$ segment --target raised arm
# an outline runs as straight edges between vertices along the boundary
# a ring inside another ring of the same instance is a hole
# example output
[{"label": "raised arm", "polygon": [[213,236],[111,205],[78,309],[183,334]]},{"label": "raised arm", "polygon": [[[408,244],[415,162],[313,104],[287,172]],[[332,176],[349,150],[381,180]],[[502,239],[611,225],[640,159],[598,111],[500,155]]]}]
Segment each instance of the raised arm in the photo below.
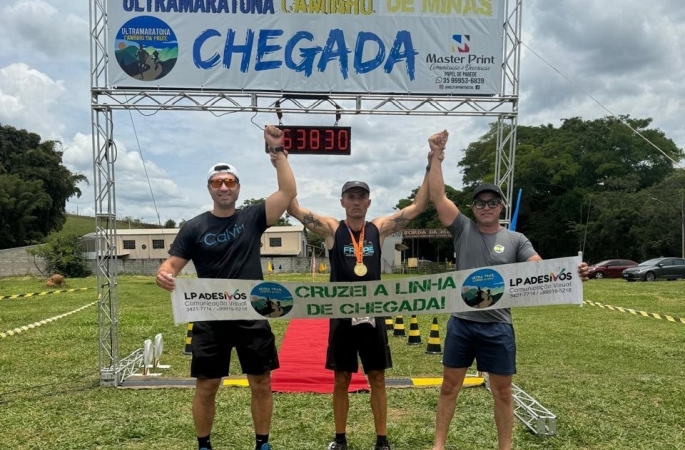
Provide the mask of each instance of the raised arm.
[{"label": "raised arm", "polygon": [[339,223],[334,217],[322,216],[308,209],[301,207],[296,199],[293,199],[288,207],[287,211],[290,216],[294,217],[304,225],[309,230],[325,238],[327,248],[332,248],[334,241],[334,236]]},{"label": "raised arm", "polygon": [[[425,211],[429,200],[428,172],[426,170],[423,181],[411,204],[392,214],[387,216],[377,218],[371,221],[379,228],[381,240],[391,234],[405,229],[409,224],[409,222]],[[431,155],[429,152],[428,157],[430,162]]]},{"label": "raised arm", "polygon": [[294,175],[287,159],[287,153],[283,149],[283,134],[281,130],[272,125],[267,125],[264,130],[264,138],[269,149],[270,158],[272,163],[276,169],[277,175],[278,190],[269,196],[266,200],[265,204],[267,225],[274,225],[286,210],[291,201],[296,197],[296,184]]},{"label": "raised arm", "polygon": [[428,172],[429,175],[430,199],[434,204],[442,225],[447,227],[453,223],[459,213],[459,209],[445,194],[445,187],[441,164],[444,157],[444,151],[447,138],[447,131],[444,130],[444,141],[429,139],[432,156],[429,166],[430,168]]}]

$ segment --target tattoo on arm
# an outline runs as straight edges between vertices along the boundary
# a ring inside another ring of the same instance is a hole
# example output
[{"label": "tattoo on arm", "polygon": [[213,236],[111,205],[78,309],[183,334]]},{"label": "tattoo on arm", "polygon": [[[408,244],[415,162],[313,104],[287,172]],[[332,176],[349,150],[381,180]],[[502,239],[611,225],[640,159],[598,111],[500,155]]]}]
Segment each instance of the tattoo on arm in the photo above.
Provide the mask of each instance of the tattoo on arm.
[{"label": "tattoo on arm", "polygon": [[407,226],[410,221],[409,219],[403,217],[403,213],[400,213],[400,216],[394,219],[392,219],[392,222],[394,222],[393,230],[394,232],[399,231],[403,229]]},{"label": "tattoo on arm", "polygon": [[322,227],[322,225],[321,221],[315,218],[313,214],[309,213],[310,214],[305,214],[303,218],[303,222],[302,222],[305,227],[309,227],[310,225],[314,228]]}]

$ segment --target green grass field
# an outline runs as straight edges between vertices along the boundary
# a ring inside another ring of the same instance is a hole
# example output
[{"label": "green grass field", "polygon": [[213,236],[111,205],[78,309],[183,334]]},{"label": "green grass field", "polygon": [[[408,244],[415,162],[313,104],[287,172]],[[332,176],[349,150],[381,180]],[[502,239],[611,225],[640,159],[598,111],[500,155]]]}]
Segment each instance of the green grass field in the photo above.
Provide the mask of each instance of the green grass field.
[{"label": "green grass field", "polygon": [[[62,230],[51,234],[49,237],[69,235],[70,234],[75,234],[81,236],[95,232],[95,217],[82,216],[71,214],[67,214],[65,223]],[[142,228],[159,228],[160,224],[144,224],[121,220],[117,220],[116,223],[117,229]]]},{"label": "green grass field", "polygon": [[[562,306],[514,309],[518,348],[518,373],[513,381],[557,416],[557,436],[534,436],[520,421],[515,422],[514,443],[515,449],[685,449],[685,324],[679,321],[685,317],[685,282],[626,283],[621,280],[593,280],[584,284],[585,300],[661,314],[662,320],[593,306]],[[190,411],[191,389],[160,389],[138,390],[99,387],[97,308],[92,307],[0,340],[0,448],[45,449],[196,449]],[[190,358],[182,354],[187,327],[173,324],[169,295],[156,287],[152,277],[118,277],[120,316],[120,357],[125,357],[159,332],[164,335],[165,353],[161,362],[172,366],[163,377],[187,377]],[[324,450],[334,431],[330,395],[277,393],[271,437],[275,450]],[[389,389],[389,437],[395,450],[422,450],[431,448],[438,387]],[[73,293],[0,300],[0,333],[73,311],[96,300],[95,277],[68,280],[69,288],[89,287],[93,289]],[[484,387],[473,387],[462,392],[448,440],[450,449],[497,449],[491,397]],[[222,388],[218,396],[217,415],[212,440],[217,450],[254,448],[247,388]],[[395,366],[388,377],[441,376],[440,356],[424,354],[432,316],[418,316],[423,344],[409,347],[403,338],[390,338]],[[353,450],[372,449],[374,434],[368,393],[351,395],[348,436]],[[36,278],[0,279],[0,296],[45,290],[43,281]],[[272,321],[277,336],[282,337],[287,321]],[[442,337],[448,317],[438,316]],[[279,280],[295,280],[298,276],[278,276]]]}]

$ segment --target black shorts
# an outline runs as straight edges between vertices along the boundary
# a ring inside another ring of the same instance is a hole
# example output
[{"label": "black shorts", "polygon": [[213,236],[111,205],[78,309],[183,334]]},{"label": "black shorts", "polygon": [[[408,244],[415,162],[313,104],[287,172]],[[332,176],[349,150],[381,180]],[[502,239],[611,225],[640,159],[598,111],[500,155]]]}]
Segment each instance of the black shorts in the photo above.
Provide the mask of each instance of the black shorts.
[{"label": "black shorts", "polygon": [[354,373],[358,371],[358,354],[365,374],[371,371],[388,369],[392,367],[392,360],[388,342],[385,320],[381,317],[375,317],[376,327],[366,324],[352,326],[351,319],[331,319],[329,326],[329,337],[326,361],[326,368],[331,370]]},{"label": "black shorts", "polygon": [[191,376],[198,378],[220,378],[229,375],[231,351],[235,346],[243,374],[260,375],[278,368],[279,364],[274,335],[268,322],[264,320],[254,321],[238,320],[236,321],[217,321],[197,322],[193,324],[191,344],[193,353],[191,365]]}]

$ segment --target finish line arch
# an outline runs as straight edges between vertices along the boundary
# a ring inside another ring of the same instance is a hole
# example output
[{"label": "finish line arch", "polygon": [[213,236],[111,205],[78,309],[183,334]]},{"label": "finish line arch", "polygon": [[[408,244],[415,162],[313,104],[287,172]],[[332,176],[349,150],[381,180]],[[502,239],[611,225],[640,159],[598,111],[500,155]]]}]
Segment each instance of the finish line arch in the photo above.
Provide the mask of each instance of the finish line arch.
[{"label": "finish line arch", "polygon": [[[97,248],[98,330],[98,360],[101,386],[118,386],[142,364],[141,352],[137,350],[125,358],[119,356],[119,307],[116,257],[116,211],[114,125],[113,110],[161,111],[203,111],[215,114],[246,113],[352,115],[362,114],[396,116],[490,117],[497,120],[495,183],[501,187],[508,205],[512,205],[514,168],[519,96],[522,0],[493,0],[492,6],[502,14],[495,24],[499,41],[490,43],[500,53],[491,57],[467,56],[470,48],[479,45],[474,35],[452,34],[451,61],[469,62],[474,67],[496,62],[498,77],[484,77],[484,83],[473,87],[474,95],[452,83],[470,77],[468,83],[480,83],[481,77],[445,72],[439,84],[435,78],[410,91],[408,82],[377,88],[345,87],[338,81],[328,85],[326,79],[312,82],[310,92],[292,91],[288,82],[274,90],[267,76],[254,77],[254,84],[247,88],[238,79],[231,85],[222,85],[216,77],[183,77],[183,65],[194,59],[182,51],[193,48],[191,41],[184,47],[171,45],[170,35],[182,39],[186,20],[171,22],[174,16],[153,11],[140,12],[140,17],[127,18],[120,3],[89,0],[90,39],[91,121],[94,171],[93,176]],[[451,28],[457,22],[465,31],[469,21],[477,19],[433,14],[427,19],[418,12],[401,19],[410,26],[423,20],[448,20]],[[392,13],[385,10],[385,16],[326,15],[332,20],[349,25],[361,20],[381,20]],[[237,27],[260,23],[263,18],[252,15],[249,22],[237,14],[225,14],[223,20],[238,20]],[[208,64],[212,51],[195,55],[199,65]],[[278,25],[293,28],[290,22],[296,14],[290,14],[288,18],[281,18]],[[424,61],[437,65],[446,64],[428,55]],[[503,222],[509,224],[511,217],[511,210],[506,208]],[[433,42],[444,44],[451,41],[433,36]],[[253,55],[262,57],[271,50],[259,53],[259,47]],[[157,41],[169,43],[163,52]],[[394,34],[390,41],[404,38]],[[134,36],[130,30],[145,32]],[[188,22],[192,22],[191,15],[184,15]],[[358,35],[367,38],[366,32],[360,31]],[[379,8],[386,8],[388,4],[379,3]],[[423,26],[427,31],[436,28]]]}]

